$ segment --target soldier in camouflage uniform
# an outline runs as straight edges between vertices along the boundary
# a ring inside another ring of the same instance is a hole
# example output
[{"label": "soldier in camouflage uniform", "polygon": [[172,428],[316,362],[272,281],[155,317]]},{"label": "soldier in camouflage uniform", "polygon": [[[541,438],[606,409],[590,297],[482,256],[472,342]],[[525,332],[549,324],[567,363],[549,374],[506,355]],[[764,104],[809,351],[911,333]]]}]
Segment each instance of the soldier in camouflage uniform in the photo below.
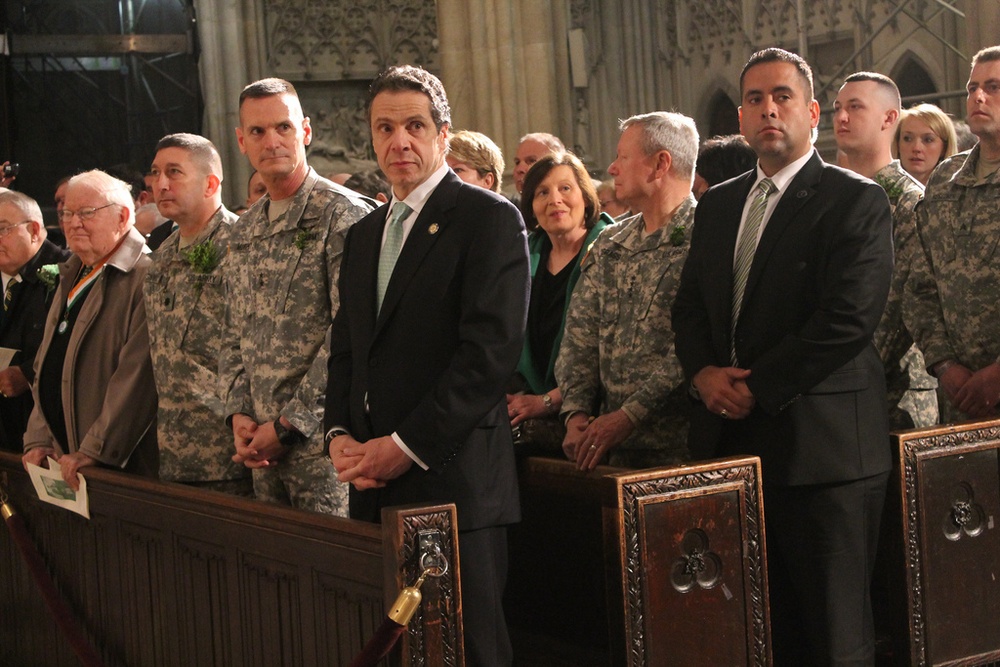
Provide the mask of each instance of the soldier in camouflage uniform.
[{"label": "soldier in camouflage uniform", "polygon": [[583,264],[582,275],[571,301],[555,373],[564,398],[561,412],[568,426],[563,451],[584,470],[592,469],[606,454],[611,466],[648,467],[674,464],[687,459],[688,407],[682,370],[674,354],[670,311],[689,246],[695,203],[691,191],[699,139],[693,120],[676,113],[656,112],[623,120],[617,158],[607,170],[614,178],[617,198],[639,213],[603,230]]},{"label": "soldier in camouflage uniform", "polygon": [[904,298],[904,317],[924,355],[930,372],[938,378],[942,421],[948,423],[964,419],[996,416],[1000,393],[1000,300],[996,299],[1000,277],[1000,133],[1000,45],[981,50],[974,58],[968,86],[967,108],[969,125],[980,141],[971,151],[955,155],[942,162],[930,177],[924,199],[917,208],[917,229],[921,252],[913,252],[913,263]]},{"label": "soldier in camouflage uniform", "polygon": [[930,425],[937,422],[936,381],[923,370],[923,359],[902,319],[901,299],[909,267],[910,244],[915,238],[914,210],[923,193],[923,186],[902,168],[899,161],[892,158],[891,147],[901,108],[900,94],[895,83],[884,75],[872,72],[859,72],[847,76],[835,100],[833,122],[841,166],[874,180],[885,189],[893,211],[893,238],[896,257],[890,294],[874,340],[885,368],[887,387],[890,428],[897,430]]},{"label": "soldier in camouflage uniform", "polygon": [[248,85],[240,96],[239,146],[266,183],[269,192],[246,212],[232,232],[225,272],[229,299],[219,376],[236,447],[235,459],[254,469],[254,490],[258,499],[291,504],[302,509],[347,516],[348,486],[337,481],[337,474],[326,454],[321,428],[326,384],[329,329],[338,306],[337,279],[345,236],[350,226],[373,208],[362,196],[318,176],[305,162],[305,147],[312,138],[308,117],[304,117],[295,89],[285,80],[267,79]]},{"label": "soldier in camouflage uniform", "polygon": [[232,461],[232,434],[224,425],[224,405],[218,394],[218,359],[221,346],[221,328],[225,310],[225,292],[220,265],[228,247],[230,227],[238,217],[222,206],[221,185],[223,175],[221,161],[215,146],[206,138],[189,134],[170,134],[159,141],[150,172],[154,179],[154,196],[159,212],[178,227],[156,250],[144,286],[153,368],[159,397],[157,431],[160,459],[160,479],[251,497],[253,492],[250,472],[243,464]]}]

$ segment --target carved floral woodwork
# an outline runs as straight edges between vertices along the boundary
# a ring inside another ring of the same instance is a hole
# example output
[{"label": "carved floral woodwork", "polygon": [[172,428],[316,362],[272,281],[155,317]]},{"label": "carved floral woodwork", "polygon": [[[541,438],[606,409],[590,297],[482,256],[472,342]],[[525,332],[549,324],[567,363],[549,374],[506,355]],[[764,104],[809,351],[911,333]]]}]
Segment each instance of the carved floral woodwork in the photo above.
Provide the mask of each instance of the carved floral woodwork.
[{"label": "carved floral woodwork", "polygon": [[[616,588],[624,613],[625,664],[634,667],[656,663],[655,636],[664,634],[667,624],[676,625],[682,616],[699,617],[699,623],[745,633],[745,645],[730,644],[725,660],[738,655],[741,662],[754,665],[768,665],[770,660],[765,548],[758,459],[749,457],[668,469],[640,471],[609,476],[605,514],[606,543],[618,548],[620,582],[609,582],[609,592]],[[688,650],[708,651],[704,645],[697,647],[675,646],[678,656],[689,656]],[[663,579],[667,579],[676,596],[663,592]],[[720,657],[704,655],[707,661]],[[676,509],[660,511],[672,504]]]},{"label": "carved floral woodwork", "polygon": [[982,665],[1000,661],[1000,587],[994,574],[1000,542],[996,524],[1000,508],[1000,420],[912,431],[895,436],[899,445],[903,516],[903,530],[908,596],[911,662],[915,665],[942,664]]},{"label": "carved floral woodwork", "polygon": [[[421,589],[425,595],[433,588],[435,605],[431,610],[422,604],[408,625],[403,649],[413,667],[422,667],[429,664],[456,667],[464,663],[462,644],[462,629],[459,619],[460,600],[456,594],[459,583],[459,562],[452,546],[457,543],[457,530],[454,509],[440,507],[417,510],[396,510],[401,536],[395,556],[397,562],[402,564],[399,585],[412,584],[421,575],[422,567],[436,565],[426,561],[422,563],[420,534],[430,531],[450,538],[443,540],[440,555],[447,564],[446,570],[438,576],[427,576]],[[427,655],[434,655],[434,659],[427,659]]]}]

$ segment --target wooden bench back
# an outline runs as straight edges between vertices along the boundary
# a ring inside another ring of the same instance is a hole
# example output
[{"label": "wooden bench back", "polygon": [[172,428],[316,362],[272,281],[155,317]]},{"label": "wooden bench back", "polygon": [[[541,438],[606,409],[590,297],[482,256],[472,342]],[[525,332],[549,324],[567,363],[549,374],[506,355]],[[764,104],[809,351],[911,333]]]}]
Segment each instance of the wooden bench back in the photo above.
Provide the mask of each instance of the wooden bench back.
[{"label": "wooden bench back", "polygon": [[619,468],[601,466],[589,473],[582,473],[571,461],[542,457],[526,457],[518,461],[522,522],[509,528],[509,570],[505,600],[505,609],[512,634],[516,656],[534,653],[539,664],[571,664],[586,667],[607,665],[608,625],[603,544],[601,491],[603,475],[624,471]]},{"label": "wooden bench back", "polygon": [[[420,618],[411,623],[397,661],[403,664],[461,664],[462,656],[455,507],[389,510],[382,526],[301,511],[98,469],[87,469],[91,520],[39,501],[16,455],[0,453],[0,480],[44,556],[63,595],[75,611],[107,665],[222,666],[347,665],[377,629],[401,586],[417,579],[420,531],[437,530],[450,565],[449,574],[426,585]],[[46,610],[6,528],[0,528],[0,664],[73,664],[77,663]]]}]

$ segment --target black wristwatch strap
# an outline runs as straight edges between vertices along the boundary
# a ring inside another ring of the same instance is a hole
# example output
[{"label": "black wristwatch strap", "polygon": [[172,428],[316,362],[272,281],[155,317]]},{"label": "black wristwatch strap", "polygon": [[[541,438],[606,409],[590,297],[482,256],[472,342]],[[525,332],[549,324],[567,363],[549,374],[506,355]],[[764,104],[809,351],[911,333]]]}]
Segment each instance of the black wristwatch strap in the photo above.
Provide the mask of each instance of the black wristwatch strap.
[{"label": "black wristwatch strap", "polygon": [[305,436],[299,431],[286,428],[282,423],[279,416],[273,423],[276,435],[280,444],[284,446],[291,447],[297,446],[305,440]]}]

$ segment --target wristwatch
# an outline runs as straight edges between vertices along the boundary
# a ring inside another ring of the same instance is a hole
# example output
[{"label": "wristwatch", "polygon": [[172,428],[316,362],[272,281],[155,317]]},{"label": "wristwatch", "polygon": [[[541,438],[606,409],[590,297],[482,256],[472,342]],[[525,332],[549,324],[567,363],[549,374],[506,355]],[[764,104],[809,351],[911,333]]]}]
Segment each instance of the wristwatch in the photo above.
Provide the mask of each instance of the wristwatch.
[{"label": "wristwatch", "polygon": [[294,447],[301,443],[305,440],[305,436],[299,431],[286,428],[281,422],[280,415],[273,423],[277,438],[280,444],[287,447]]},{"label": "wristwatch", "polygon": [[949,368],[957,364],[957,362],[953,359],[947,359],[936,364],[931,368],[931,373],[934,377],[939,379]]},{"label": "wristwatch", "polygon": [[547,393],[543,393],[541,396],[545,408],[549,413],[553,412],[553,404],[551,396]]}]

